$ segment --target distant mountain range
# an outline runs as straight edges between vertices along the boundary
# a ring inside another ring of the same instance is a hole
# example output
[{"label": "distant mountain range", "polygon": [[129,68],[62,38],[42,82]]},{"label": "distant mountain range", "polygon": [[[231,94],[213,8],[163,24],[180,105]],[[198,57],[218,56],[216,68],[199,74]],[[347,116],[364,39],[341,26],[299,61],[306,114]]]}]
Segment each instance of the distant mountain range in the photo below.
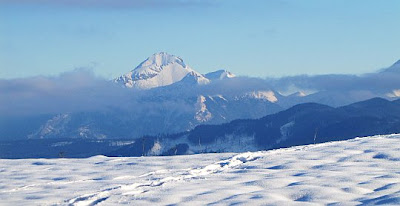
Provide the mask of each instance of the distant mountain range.
[{"label": "distant mountain range", "polygon": [[217,125],[200,125],[189,131],[166,135],[145,135],[139,138],[131,139],[99,139],[65,138],[35,139],[12,141],[0,141],[0,158],[36,158],[41,157],[45,158],[68,157],[87,157],[95,155],[122,156],[177,155],[216,152],[239,152],[263,150],[332,141],[349,139],[361,136],[367,136],[385,134],[400,133],[400,100],[391,101],[380,98],[374,98],[369,100],[355,103],[337,108],[315,103],[305,103],[294,106],[286,110],[257,119],[243,119]]},{"label": "distant mountain range", "polygon": [[[97,139],[112,138],[135,138],[144,135],[154,135],[162,133],[171,133],[189,130],[200,124],[208,123],[217,124],[240,118],[258,118],[264,115],[274,113],[284,109],[276,103],[275,92],[271,90],[265,91],[256,91],[226,95],[221,94],[207,95],[196,92],[196,88],[200,86],[231,79],[236,76],[227,70],[220,70],[203,75],[189,67],[181,58],[162,52],[153,55],[144,61],[131,71],[113,80],[117,84],[127,89],[131,89],[133,94],[141,92],[140,102],[141,108],[122,109],[118,108],[110,108],[106,111],[96,112],[84,112],[68,114],[59,114],[50,118],[34,131],[27,135],[30,139],[57,138],[92,138]],[[189,88],[193,88],[193,92],[187,92]],[[180,90],[185,90],[186,94],[181,94]]]},{"label": "distant mountain range", "polygon": [[259,119],[251,120],[236,120],[226,124],[216,125],[201,125],[188,132],[179,133],[174,135],[158,136],[147,136],[137,139],[135,143],[127,145],[107,155],[114,156],[168,155],[201,153],[218,152],[238,152],[253,151],[286,147],[340,140],[344,140],[354,138],[360,136],[366,136],[382,134],[400,133],[400,100],[390,101],[380,98],[375,98],[365,101],[356,103],[341,107],[335,108],[328,106],[315,103],[308,103],[297,105],[291,108],[275,114],[269,115]]},{"label": "distant mountain range", "polygon": [[[0,140],[68,138],[87,139],[132,139],[147,135],[171,134],[188,131],[201,124],[220,124],[229,122],[236,119],[255,119],[284,110],[298,104],[312,102],[336,107],[375,97],[382,97],[393,100],[400,97],[400,81],[396,81],[400,76],[400,60],[388,68],[379,72],[362,76],[347,75],[298,76],[267,80],[252,78],[239,77],[226,70],[220,70],[204,74],[199,73],[186,64],[180,57],[161,52],[153,55],[148,58],[131,71],[111,81],[129,92],[132,100],[128,102],[120,102],[121,107],[112,107],[99,111],[85,111],[24,117],[0,117]],[[307,89],[327,83],[318,91],[308,91]],[[283,89],[292,88],[292,92],[287,95],[282,94]],[[377,84],[366,87],[360,86],[366,82],[374,82]],[[384,81],[390,78],[394,81]]]}]

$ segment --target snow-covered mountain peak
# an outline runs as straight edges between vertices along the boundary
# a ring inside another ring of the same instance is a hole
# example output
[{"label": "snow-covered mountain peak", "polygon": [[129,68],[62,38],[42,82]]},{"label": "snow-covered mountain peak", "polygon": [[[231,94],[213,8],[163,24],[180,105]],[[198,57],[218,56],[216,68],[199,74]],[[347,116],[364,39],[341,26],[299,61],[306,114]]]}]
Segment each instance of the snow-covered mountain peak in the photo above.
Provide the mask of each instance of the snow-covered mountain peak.
[{"label": "snow-covered mountain peak", "polygon": [[234,74],[226,70],[220,70],[203,75],[195,71],[187,65],[185,63],[180,57],[163,52],[159,52],[154,54],[146,59],[135,68],[129,72],[115,79],[114,82],[129,88],[144,89],[148,89],[170,85],[179,82],[180,84],[187,83],[201,85],[207,84],[214,80],[226,79],[235,77]]},{"label": "snow-covered mountain peak", "polygon": [[400,72],[400,60],[399,60],[394,63],[394,64],[387,68],[382,71],[383,72]]},{"label": "snow-covered mountain peak", "polygon": [[186,67],[186,66],[183,60],[179,57],[172,55],[169,54],[165,52],[160,52],[154,54],[148,58],[136,67],[134,70],[139,70],[152,69],[160,71],[162,68],[164,66],[175,63],[181,65],[182,67]]},{"label": "snow-covered mountain peak", "polygon": [[205,77],[201,74],[195,71],[191,71],[179,82],[182,83],[187,84],[191,84],[204,85],[210,83],[210,81],[209,79]]},{"label": "snow-covered mountain peak", "polygon": [[400,67],[400,59],[391,66],[393,67]]},{"label": "snow-covered mountain peak", "polygon": [[217,70],[219,71],[212,72],[205,74],[205,77],[211,80],[225,79],[230,78],[236,77],[236,75],[226,70]]},{"label": "snow-covered mountain peak", "polygon": [[118,83],[128,88],[147,89],[163,86],[169,85],[179,81],[183,79],[186,75],[194,70],[187,66],[181,58],[164,52],[154,54],[141,63],[133,70],[115,79],[114,82]]}]

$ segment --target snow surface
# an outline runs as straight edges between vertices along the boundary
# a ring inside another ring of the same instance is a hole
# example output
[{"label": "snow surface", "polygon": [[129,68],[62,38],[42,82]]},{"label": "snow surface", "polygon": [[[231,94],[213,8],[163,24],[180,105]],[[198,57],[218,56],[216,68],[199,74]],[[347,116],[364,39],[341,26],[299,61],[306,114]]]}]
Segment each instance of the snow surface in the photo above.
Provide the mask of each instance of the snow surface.
[{"label": "snow surface", "polygon": [[229,205],[233,204],[254,205],[268,204],[277,205],[309,205],[313,204],[348,205],[371,204],[400,205],[400,135],[387,135],[362,138],[345,141],[302,146],[268,151],[236,153],[206,154],[164,157],[112,158],[97,156],[85,159],[40,159],[0,160],[0,205],[115,205],[119,204],[138,205],[166,205],[170,204],[187,205]]}]

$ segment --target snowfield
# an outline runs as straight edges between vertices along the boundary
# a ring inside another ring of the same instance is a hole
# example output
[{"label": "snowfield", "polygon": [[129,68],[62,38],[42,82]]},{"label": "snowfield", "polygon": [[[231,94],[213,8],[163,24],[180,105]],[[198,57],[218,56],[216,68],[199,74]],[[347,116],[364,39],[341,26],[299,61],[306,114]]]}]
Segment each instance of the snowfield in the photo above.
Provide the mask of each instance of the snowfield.
[{"label": "snowfield", "polygon": [[242,153],[202,154],[196,155],[161,157],[140,157],[112,158],[97,156],[85,159],[38,159],[0,160],[0,205],[115,205],[119,204],[138,205],[168,205],[172,204],[185,205],[229,205],[233,204],[254,205],[305,205],[309,204],[352,205],[369,204],[400,205],[400,135],[385,135],[335,142],[266,151]]}]

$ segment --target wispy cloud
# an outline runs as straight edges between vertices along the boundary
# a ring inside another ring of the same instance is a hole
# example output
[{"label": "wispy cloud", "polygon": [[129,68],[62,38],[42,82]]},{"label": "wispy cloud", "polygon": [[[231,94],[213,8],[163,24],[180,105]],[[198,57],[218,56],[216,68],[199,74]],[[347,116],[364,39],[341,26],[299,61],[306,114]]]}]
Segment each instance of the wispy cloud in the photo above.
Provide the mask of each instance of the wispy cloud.
[{"label": "wispy cloud", "polygon": [[68,72],[56,77],[45,77],[41,76],[37,77],[25,78],[6,80],[0,80],[0,114],[7,115],[30,114],[38,114],[55,113],[72,112],[88,110],[94,110],[105,107],[118,104],[116,96],[120,99],[124,97],[123,91],[110,82],[97,77],[89,70],[80,69],[72,72]]},{"label": "wispy cloud", "polygon": [[[104,111],[115,110],[127,111],[138,115],[143,112],[154,113],[159,113],[167,111],[184,111],[187,109],[193,109],[181,98],[162,98],[163,102],[155,99],[157,92],[149,90],[144,91],[132,89],[124,88],[109,80],[96,76],[91,69],[80,68],[73,71],[64,73],[58,76],[46,77],[48,76],[40,76],[27,78],[11,79],[0,79],[0,116],[40,115],[41,114],[56,114],[80,112]],[[161,96],[168,97],[170,93],[175,93],[175,91],[170,91],[169,93],[162,93]]]},{"label": "wispy cloud", "polygon": [[379,73],[375,73],[360,75],[338,75],[334,74],[330,75],[314,75],[316,76],[303,75],[279,78],[280,79],[272,79],[266,80],[272,85],[276,88],[280,90],[287,90],[291,88],[296,88],[308,90],[325,91],[339,91],[362,90],[368,90],[376,92],[382,92],[398,88],[400,88],[400,72],[392,73],[381,72]]},{"label": "wispy cloud", "polygon": [[[400,86],[400,72],[380,72],[362,75],[320,75],[312,76],[304,75],[272,79],[267,79],[240,77],[228,80],[213,82],[209,85],[197,87],[163,88],[142,91],[123,88],[109,80],[98,77],[90,70],[84,69],[80,69],[65,73],[55,77],[37,77],[14,79],[0,79],[0,115],[20,115],[66,113],[85,111],[93,111],[113,109],[127,110],[138,113],[142,112],[173,111],[179,111],[183,108],[192,109],[192,103],[186,99],[196,99],[197,95],[215,95],[219,94],[232,97],[251,91],[272,89],[276,91],[283,92],[290,90],[323,92],[320,103],[327,103],[321,100],[328,98],[336,100],[335,106],[371,98],[377,96],[398,97]],[[303,101],[315,101],[310,96]]]}]

